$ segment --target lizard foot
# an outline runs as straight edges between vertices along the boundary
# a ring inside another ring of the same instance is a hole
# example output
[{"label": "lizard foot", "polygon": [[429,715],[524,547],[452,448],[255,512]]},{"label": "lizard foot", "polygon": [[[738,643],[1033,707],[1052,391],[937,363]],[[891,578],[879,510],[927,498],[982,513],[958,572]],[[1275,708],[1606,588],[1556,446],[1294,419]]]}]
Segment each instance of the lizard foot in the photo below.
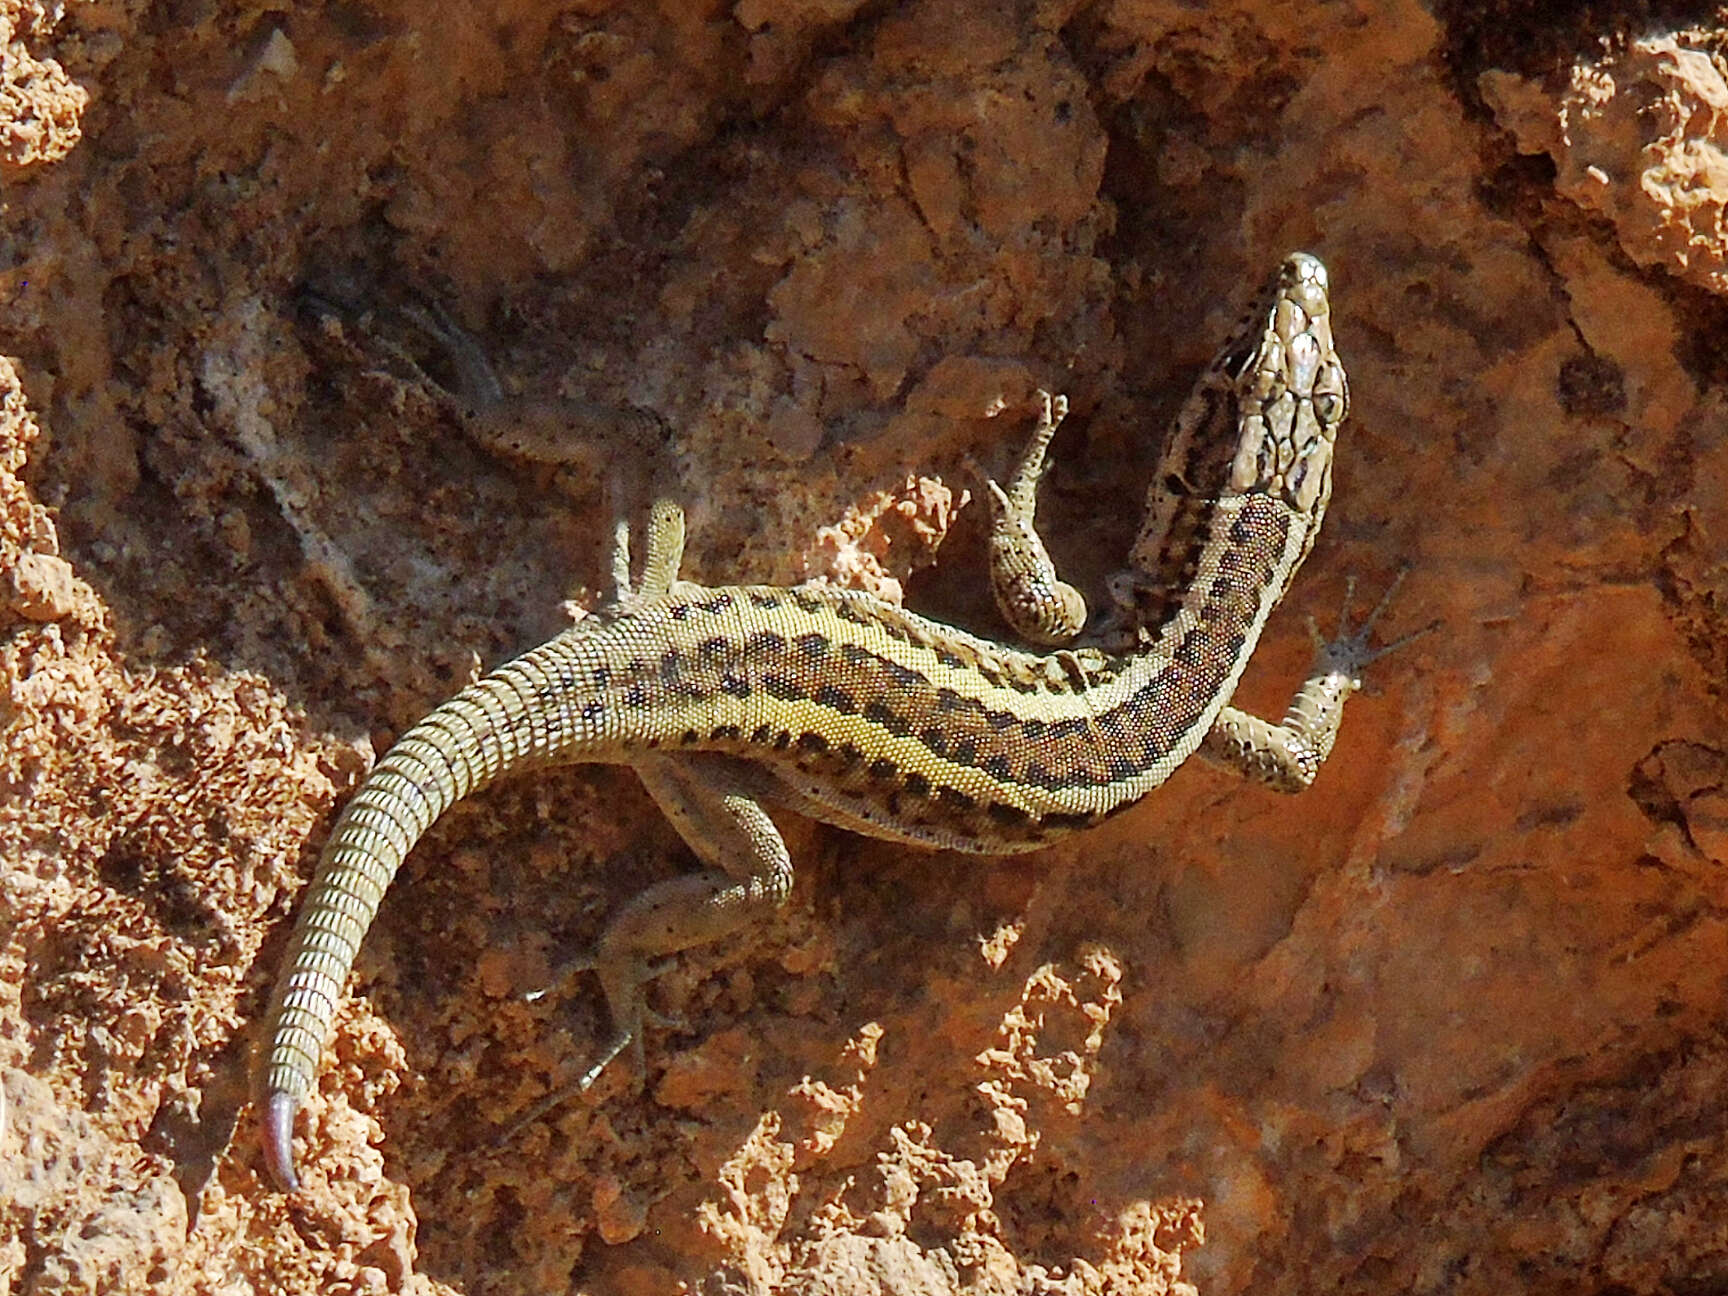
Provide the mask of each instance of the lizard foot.
[{"label": "lizard foot", "polygon": [[595,972],[601,980],[616,1033],[599,1057],[571,1083],[549,1092],[494,1138],[494,1146],[505,1144],[565,1102],[589,1091],[615,1059],[629,1049],[637,1077],[646,1077],[644,1029],[687,1030],[688,1024],[681,1016],[661,1014],[648,1007],[642,988],[675,966],[673,958],[651,963],[637,958],[608,958],[602,953],[572,960],[559,967],[548,985],[523,994],[525,1001],[536,1002],[552,994],[567,995],[571,982],[582,973]]},{"label": "lizard foot", "polygon": [[1336,633],[1329,640],[1322,634],[1313,618],[1308,618],[1308,631],[1315,646],[1317,670],[1348,677],[1359,689],[1363,670],[1377,660],[1436,630],[1442,622],[1437,619],[1388,643],[1376,644],[1373,640],[1373,632],[1381,616],[1390,605],[1410,570],[1407,563],[1397,573],[1377,602],[1357,626],[1351,627],[1351,609],[1355,598],[1356,578],[1348,575]]}]

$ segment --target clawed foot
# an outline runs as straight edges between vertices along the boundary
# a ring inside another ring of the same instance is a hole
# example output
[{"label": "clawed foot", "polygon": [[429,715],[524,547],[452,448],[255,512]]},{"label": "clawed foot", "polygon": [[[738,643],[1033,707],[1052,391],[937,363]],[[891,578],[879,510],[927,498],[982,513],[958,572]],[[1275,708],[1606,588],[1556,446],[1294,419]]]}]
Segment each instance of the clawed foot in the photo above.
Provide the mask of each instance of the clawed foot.
[{"label": "clawed foot", "polygon": [[1336,634],[1329,640],[1323,636],[1313,617],[1308,618],[1308,630],[1316,648],[1317,669],[1349,677],[1360,688],[1362,670],[1375,661],[1437,629],[1442,622],[1437,619],[1388,643],[1376,645],[1373,641],[1373,632],[1380,618],[1392,601],[1410,570],[1407,564],[1398,571],[1377,603],[1353,630],[1350,624],[1357,580],[1354,575],[1348,576]]},{"label": "clawed foot", "polygon": [[647,964],[634,960],[622,967],[607,963],[594,955],[566,962],[546,985],[521,996],[526,1002],[537,1002],[553,994],[566,995],[574,979],[583,973],[596,972],[605,991],[616,1034],[601,1054],[574,1082],[548,1093],[495,1137],[494,1146],[504,1145],[565,1102],[587,1092],[616,1058],[629,1049],[637,1077],[646,1077],[644,1032],[647,1027],[676,1031],[688,1029],[688,1023],[680,1016],[661,1014],[648,1007],[643,988],[675,965],[673,958]]},{"label": "clawed foot", "polygon": [[573,1083],[554,1090],[535,1103],[521,1116],[498,1133],[491,1142],[494,1147],[500,1147],[512,1141],[525,1130],[570,1099],[580,1096],[591,1088],[605,1070],[623,1051],[634,1043],[640,1045],[640,1033],[633,1034],[620,1033],[598,1059]]},{"label": "clawed foot", "polygon": [[[1040,388],[1035,394],[1040,408],[1039,418],[1031,439],[1032,452],[1025,457],[1030,458],[1034,454],[1041,460],[1046,449],[1069,412],[1069,403],[1066,394],[1054,394]],[[1035,464],[1033,475],[1036,476],[1039,465]]]}]

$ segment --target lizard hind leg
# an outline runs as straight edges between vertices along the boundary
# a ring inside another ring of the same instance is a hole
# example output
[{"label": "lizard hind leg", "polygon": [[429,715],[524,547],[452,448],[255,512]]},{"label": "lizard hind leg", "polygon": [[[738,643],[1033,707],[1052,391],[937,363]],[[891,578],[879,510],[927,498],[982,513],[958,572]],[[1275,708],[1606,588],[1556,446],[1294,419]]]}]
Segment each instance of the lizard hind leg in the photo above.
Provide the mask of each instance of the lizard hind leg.
[{"label": "lizard hind leg", "polygon": [[650,756],[632,763],[648,791],[707,870],[662,881],[643,890],[612,918],[591,954],[562,968],[557,983],[580,971],[594,971],[605,995],[614,1030],[612,1039],[576,1082],[547,1096],[505,1133],[505,1139],[562,1102],[589,1089],[613,1060],[629,1049],[639,1075],[645,1075],[644,1030],[650,1025],[680,1029],[682,1022],[655,1013],[646,1005],[646,985],[675,965],[669,955],[722,940],[766,919],[789,897],[794,874],[787,846],[759,799],[769,788],[763,774],[744,763],[725,756],[693,753],[676,757]]},{"label": "lizard hind leg", "polygon": [[655,802],[708,870],[663,881],[642,891],[615,916],[603,934],[592,959],[620,1036],[630,1036],[641,1069],[641,1024],[648,1018],[642,987],[670,966],[665,956],[718,941],[768,917],[786,901],[792,886],[792,866],[786,844],[759,800],[765,779],[755,768],[726,756],[691,754],[677,758],[652,756],[633,765]]},{"label": "lizard hind leg", "polygon": [[658,497],[651,503],[644,531],[642,572],[639,580],[632,577],[630,526],[625,511],[619,510],[614,525],[610,567],[614,600],[625,604],[665,596],[681,583],[678,578],[685,544],[686,528],[683,510],[676,501],[668,497]]},{"label": "lizard hind leg", "polygon": [[646,528],[644,561],[639,591],[640,597],[653,598],[670,593],[677,584],[685,545],[685,515],[677,502],[667,497],[658,497],[651,503]]}]

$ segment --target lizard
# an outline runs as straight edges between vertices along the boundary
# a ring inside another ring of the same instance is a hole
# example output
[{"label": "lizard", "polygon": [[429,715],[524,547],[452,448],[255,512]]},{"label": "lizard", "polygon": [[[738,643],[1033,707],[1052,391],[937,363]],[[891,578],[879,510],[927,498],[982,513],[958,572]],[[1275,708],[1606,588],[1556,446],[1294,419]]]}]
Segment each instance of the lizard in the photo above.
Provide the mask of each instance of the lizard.
[{"label": "lizard", "polygon": [[[620,530],[613,565],[617,596],[578,624],[489,672],[407,730],[375,765],[334,825],[303,901],[269,1008],[259,1110],[266,1168],[284,1191],[299,1187],[291,1140],[355,956],[389,883],[415,843],[451,805],[503,776],[558,762],[629,764],[706,869],[655,884],[624,906],[604,930],[591,956],[615,1032],[581,1089],[627,1047],[640,1054],[649,1012],[644,989],[672,953],[720,940],[775,910],[792,888],[790,852],[763,806],[772,803],[853,832],[911,846],[995,856],[1030,851],[1129,809],[1199,749],[1282,791],[1307,786],[1327,757],[1365,665],[1406,641],[1375,647],[1371,632],[1395,585],[1359,625],[1326,642],[1277,726],[1229,706],[1268,617],[1312,549],[1330,498],[1334,449],[1349,406],[1346,375],[1333,341],[1329,275],[1318,258],[1299,252],[1286,258],[1187,397],[1149,493],[1146,523],[1115,592],[1118,609],[1089,641],[1044,654],[1015,648],[944,625],[859,591],[815,584],[703,586],[679,579],[685,527],[679,506],[662,498],[650,510],[641,580],[629,583],[628,530]],[[1045,410],[1026,458],[1034,480],[1063,406],[1041,393]],[[1025,560],[1039,574],[1050,563],[1041,546]],[[1004,492],[1029,511],[1031,491]]]}]

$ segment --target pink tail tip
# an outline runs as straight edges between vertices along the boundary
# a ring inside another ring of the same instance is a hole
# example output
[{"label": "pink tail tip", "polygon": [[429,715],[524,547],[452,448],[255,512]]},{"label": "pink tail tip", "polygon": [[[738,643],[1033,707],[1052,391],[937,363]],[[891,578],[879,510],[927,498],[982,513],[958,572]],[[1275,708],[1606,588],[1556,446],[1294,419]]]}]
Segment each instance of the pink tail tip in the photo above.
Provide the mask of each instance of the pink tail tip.
[{"label": "pink tail tip", "polygon": [[278,1092],[268,1096],[261,1127],[262,1140],[266,1165],[271,1176],[283,1192],[296,1192],[300,1186],[294,1163],[292,1142],[294,1121],[300,1103],[291,1095]]}]

